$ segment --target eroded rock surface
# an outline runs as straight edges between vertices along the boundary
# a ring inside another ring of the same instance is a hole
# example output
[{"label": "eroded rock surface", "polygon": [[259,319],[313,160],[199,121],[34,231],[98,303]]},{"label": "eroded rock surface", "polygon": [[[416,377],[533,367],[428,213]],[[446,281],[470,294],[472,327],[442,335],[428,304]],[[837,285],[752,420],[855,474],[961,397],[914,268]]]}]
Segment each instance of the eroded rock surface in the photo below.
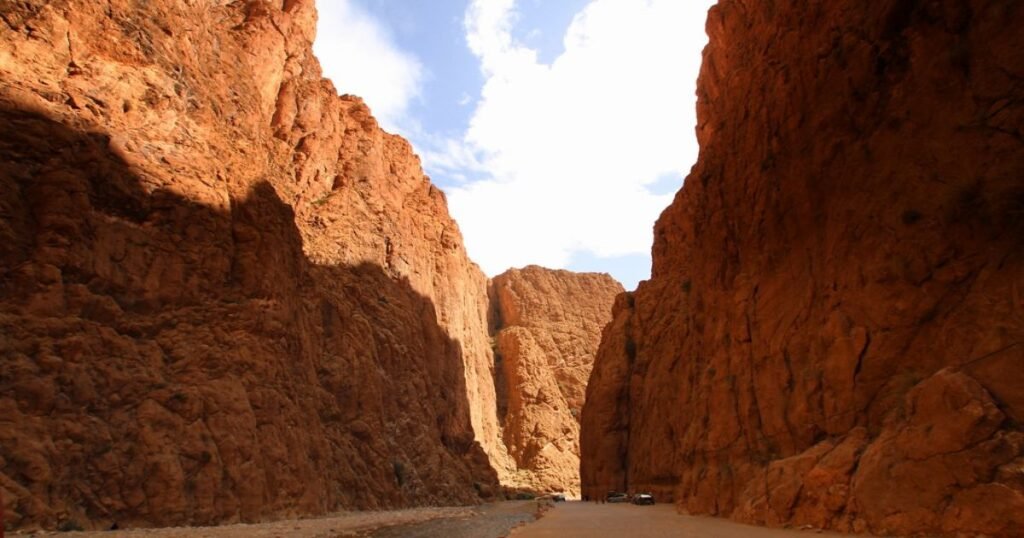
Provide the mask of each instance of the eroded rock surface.
[{"label": "eroded rock surface", "polygon": [[204,524],[322,513],[336,509],[480,502],[498,491],[497,469],[510,468],[494,407],[493,358],[488,339],[487,279],[468,259],[442,193],[425,178],[407,142],[382,131],[359,98],[338,97],[310,52],[315,26],[314,0],[214,2],[179,0],[52,1],[20,0],[0,4],[0,368],[0,485],[8,524],[17,527]]},{"label": "eroded rock surface", "polygon": [[623,290],[622,285],[606,274],[580,273],[531,266],[523,269],[509,271],[493,279],[491,294],[497,368],[498,415],[503,427],[503,439],[516,466],[516,472],[508,478],[514,485],[542,492],[562,492],[579,496],[579,417],[584,403],[585,389],[600,340],[601,331],[610,319],[613,301]]},{"label": "eroded rock surface", "polygon": [[811,525],[847,531],[905,534],[1019,536],[1024,534],[1021,419],[1024,412],[1024,69],[1024,4],[998,1],[758,2],[723,0],[709,13],[710,38],[698,89],[700,160],[655,229],[653,276],[630,297],[621,298],[598,355],[583,414],[583,494],[598,495],[614,489],[649,490],[691,512],[726,516],[761,525]]}]

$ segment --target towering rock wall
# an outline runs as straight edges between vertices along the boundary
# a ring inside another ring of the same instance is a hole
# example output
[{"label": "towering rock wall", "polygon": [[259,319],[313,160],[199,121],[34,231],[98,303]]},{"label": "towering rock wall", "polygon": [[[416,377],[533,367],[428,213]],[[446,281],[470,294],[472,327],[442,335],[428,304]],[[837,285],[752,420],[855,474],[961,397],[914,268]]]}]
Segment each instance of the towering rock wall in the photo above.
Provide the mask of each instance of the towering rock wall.
[{"label": "towering rock wall", "polygon": [[757,2],[722,0],[709,15],[710,42],[698,86],[700,160],[655,229],[653,277],[632,296],[621,298],[598,355],[582,418],[583,493],[597,495],[612,489],[650,490],[691,512],[720,515],[763,525],[806,524],[852,532],[1014,535],[1024,534],[1024,169],[1024,4],[997,0]]},{"label": "towering rock wall", "polygon": [[477,502],[497,490],[497,473],[511,468],[497,423],[486,278],[468,259],[441,192],[426,179],[407,141],[382,132],[359,98],[338,97],[310,52],[315,26],[314,0],[191,1],[187,0],[19,0],[0,4],[0,485],[8,524],[18,528],[74,522],[84,526],[202,524],[354,508]]},{"label": "towering rock wall", "polygon": [[503,428],[503,438],[517,470],[502,481],[513,485],[541,492],[562,491],[575,496],[579,496],[579,417],[584,401],[586,383],[590,375],[602,329],[608,323],[614,298],[623,291],[622,285],[606,274],[582,274],[531,266],[520,270],[512,270],[493,278],[491,296],[497,370],[498,416]]}]

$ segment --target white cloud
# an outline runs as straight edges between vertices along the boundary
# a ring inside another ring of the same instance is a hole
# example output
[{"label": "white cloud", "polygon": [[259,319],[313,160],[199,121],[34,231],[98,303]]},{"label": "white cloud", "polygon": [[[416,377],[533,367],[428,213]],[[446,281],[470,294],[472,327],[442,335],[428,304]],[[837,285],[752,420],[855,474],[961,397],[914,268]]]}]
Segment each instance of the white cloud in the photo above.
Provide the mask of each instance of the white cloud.
[{"label": "white cloud", "polygon": [[409,103],[420,95],[424,69],[418,60],[398,47],[383,25],[351,0],[317,0],[319,16],[317,39],[314,44],[314,52],[320,61],[325,77],[330,78],[340,92],[358,95],[366,101],[382,126],[389,131],[395,131],[404,120]]},{"label": "white cloud", "polygon": [[[479,60],[486,82],[461,148],[450,147],[448,165],[457,169],[459,162],[470,162],[491,177],[449,189],[450,209],[460,224],[471,256],[490,274],[531,263],[564,268],[574,252],[583,250],[604,257],[650,252],[654,220],[671,200],[671,194],[655,195],[646,188],[670,173],[682,178],[696,160],[695,119],[695,82],[706,37],[704,30],[705,13],[714,0],[593,0],[572,22],[564,38],[565,52],[549,65],[538,62],[538,53],[513,39],[516,0],[473,0],[466,14],[467,43]],[[442,163],[446,159],[432,155],[432,162]]]},{"label": "white cloud", "polygon": [[456,140],[426,133],[421,130],[417,130],[410,136],[415,142],[416,153],[420,156],[425,170],[442,172],[446,178],[455,180],[461,183],[465,181],[466,174],[477,176],[484,174],[486,169],[477,156],[468,146]]}]

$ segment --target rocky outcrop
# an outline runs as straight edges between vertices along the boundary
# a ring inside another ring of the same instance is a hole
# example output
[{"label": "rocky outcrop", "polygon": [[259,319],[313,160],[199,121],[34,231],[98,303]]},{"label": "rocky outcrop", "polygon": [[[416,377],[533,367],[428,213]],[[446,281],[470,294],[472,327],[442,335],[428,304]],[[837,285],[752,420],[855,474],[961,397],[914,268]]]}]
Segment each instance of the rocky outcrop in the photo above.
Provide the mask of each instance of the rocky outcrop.
[{"label": "rocky outcrop", "polygon": [[313,0],[223,2],[22,0],[0,4],[0,284],[0,487],[7,523],[15,527],[203,524],[321,513],[335,509],[480,502],[497,492],[497,470],[510,468],[495,410],[493,357],[488,340],[487,279],[468,259],[442,193],[429,183],[406,141],[383,132],[358,97],[338,97],[310,52],[316,19]]},{"label": "rocky outcrop", "polygon": [[612,489],[651,490],[685,510],[767,525],[810,525],[846,531],[904,534],[1019,536],[1024,532],[1024,489],[1021,478],[1024,402],[1024,180],[1024,35],[1019,31],[1024,5],[998,1],[764,2],[721,0],[708,16],[710,38],[698,89],[700,160],[655,228],[653,275],[628,299],[621,299],[599,352],[582,416],[583,494],[598,495]]},{"label": "rocky outcrop", "polygon": [[624,288],[607,274],[579,273],[530,266],[520,270],[511,270],[494,278],[492,284],[492,320],[497,368],[498,417],[503,427],[503,439],[516,466],[516,471],[502,480],[511,485],[540,492],[563,492],[575,496],[579,496],[579,417],[584,401],[586,383],[590,375],[602,328],[609,322],[613,300]]}]

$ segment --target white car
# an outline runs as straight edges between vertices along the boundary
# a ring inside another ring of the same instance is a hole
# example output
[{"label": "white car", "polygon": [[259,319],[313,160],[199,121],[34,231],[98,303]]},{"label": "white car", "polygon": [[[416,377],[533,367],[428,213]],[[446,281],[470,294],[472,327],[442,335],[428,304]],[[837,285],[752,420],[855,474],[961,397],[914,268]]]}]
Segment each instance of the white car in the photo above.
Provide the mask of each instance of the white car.
[{"label": "white car", "polygon": [[646,493],[635,494],[632,500],[632,503],[638,505],[655,505],[655,500],[652,494]]},{"label": "white car", "polygon": [[606,497],[606,503],[626,503],[630,501],[630,497],[625,493],[610,492]]}]

